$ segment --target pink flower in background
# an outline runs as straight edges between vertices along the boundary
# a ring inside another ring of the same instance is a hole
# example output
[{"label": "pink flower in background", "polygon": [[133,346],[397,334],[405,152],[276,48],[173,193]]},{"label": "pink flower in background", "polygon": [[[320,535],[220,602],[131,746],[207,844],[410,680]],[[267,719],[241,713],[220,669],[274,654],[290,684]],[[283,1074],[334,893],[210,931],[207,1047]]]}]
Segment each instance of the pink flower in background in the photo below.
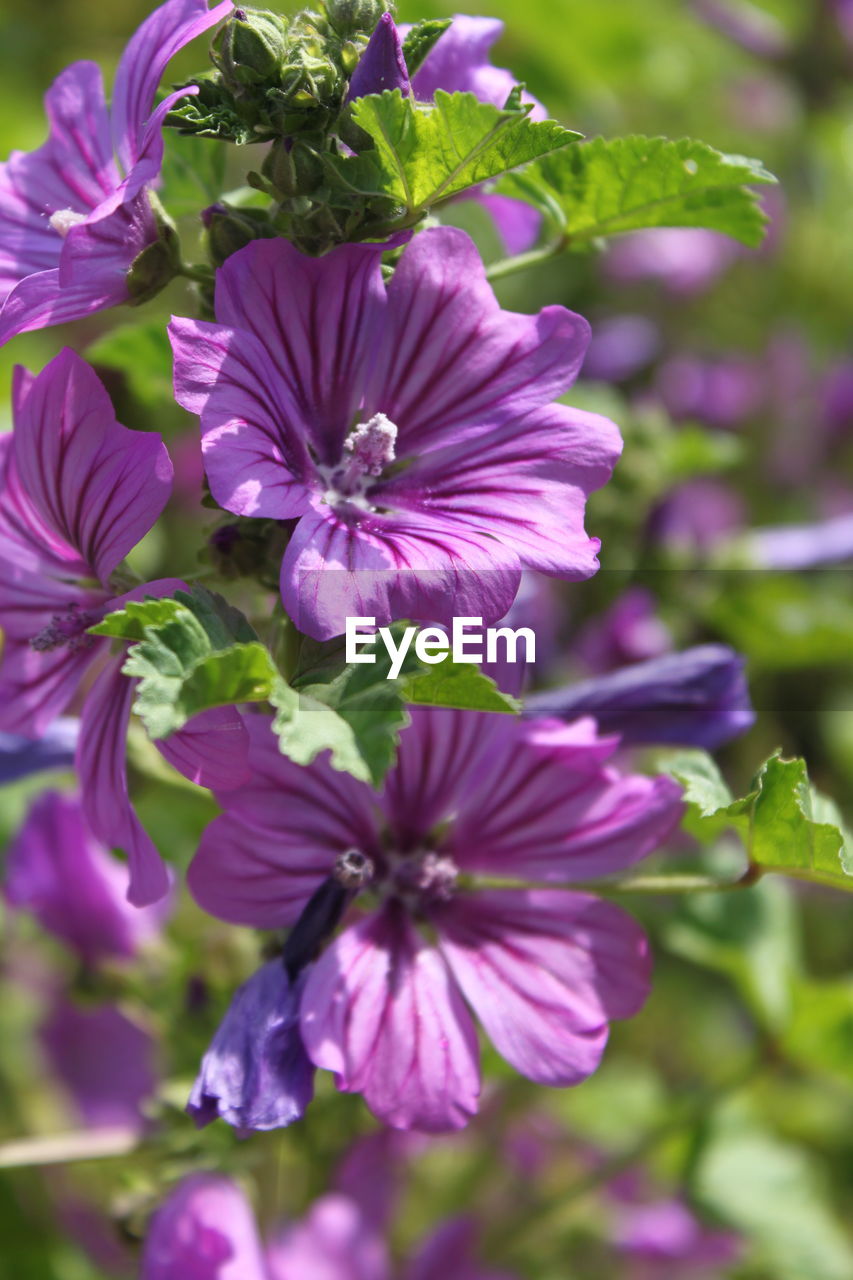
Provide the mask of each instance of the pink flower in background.
[{"label": "pink flower in background", "polygon": [[229,1178],[203,1173],[184,1178],[153,1217],[144,1246],[141,1280],[391,1280],[395,1274],[402,1280],[514,1280],[509,1274],[478,1263],[475,1259],[476,1225],[467,1218],[455,1218],[439,1225],[400,1269],[394,1268],[383,1235],[362,1206],[361,1197],[330,1193],[315,1201],[301,1220],[281,1228],[264,1248],[249,1202],[241,1189]]},{"label": "pink flower in background", "polygon": [[[374,1113],[393,1127],[438,1131],[462,1127],[476,1110],[480,1084],[476,1035],[467,1000],[500,1053],[526,1077],[547,1085],[575,1085],[596,1069],[606,1044],[609,1020],[634,1015],[646,998],[649,960],[644,935],[629,915],[589,894],[548,888],[549,882],[577,882],[625,869],[660,845],[678,819],[680,790],[668,779],[621,775],[607,763],[619,740],[598,737],[593,722],[519,721],[509,717],[415,708],[412,726],[402,733],[399,760],[379,794],[320,759],[302,769],[281,755],[267,717],[249,716],[251,783],[218,797],[226,812],[209,826],[187,876],[191,891],[202,907],[224,920],[274,930],[294,923],[315,891],[354,850],[368,862],[370,912],[356,915],[306,972],[301,1008],[301,1038],[314,1065],[335,1072],[340,1090],[361,1093]],[[542,889],[469,889],[461,878],[477,874],[542,882]]]},{"label": "pink flower in background", "polygon": [[523,565],[574,580],[596,572],[598,544],[582,528],[586,495],[606,483],[622,445],[611,421],[552,401],[571,386],[584,356],[589,330],[584,319],[558,305],[531,317],[500,309],[475,246],[463,232],[441,227],[420,233],[406,249],[387,287],[381,275],[382,246],[347,245],[319,259],[306,258],[284,240],[257,241],[231,257],[217,276],[216,324],[182,318],[171,321],[177,399],[201,419],[206,472],[216,502],[238,515],[298,520],[282,561],[281,590],[286,609],[301,629],[320,639],[343,633],[346,616],[375,616],[380,623],[401,617],[448,623],[454,615],[469,614],[496,622],[514,601]]},{"label": "pink flower in background", "polygon": [[[143,906],[164,896],[170,884],[166,869],[130,805],[125,766],[125,741],[135,683],[121,674],[124,652],[112,653],[110,641],[89,635],[86,630],[129,598],[170,593],[185,584],[168,578],[123,595],[111,580],[120,563],[154,524],[171,493],[172,469],[167,451],[158,434],[130,431],[117,422],[108,395],[91,368],[71,350],[65,349],[36,377],[18,368],[13,392],[15,430],[0,439],[0,622],[5,638],[0,675],[0,729],[38,737],[86,686],[77,753],[85,816],[93,834],[107,846],[123,848],[129,859],[131,903]],[[204,713],[159,748],[176,768],[201,785],[240,785],[240,743],[246,742],[241,722],[235,711],[217,710]]]},{"label": "pink flower in background", "polygon": [[231,12],[232,0],[223,0],[209,11],[206,0],[168,0],[145,20],[126,48],[118,66],[111,109],[106,106],[100,69],[92,62],[77,62],[62,71],[44,99],[51,130],[46,144],[32,153],[14,152],[0,170],[0,343],[24,331],[73,320],[129,299],[126,275],[133,261],[159,234],[147,191],[159,176],[163,156],[162,121],[176,99],[198,91],[193,87],[176,90],[154,110],[155,95],[167,63],[182,47]]},{"label": "pink flower in background", "polygon": [[738,244],[722,233],[693,227],[661,227],[634,232],[615,238],[604,259],[604,268],[610,279],[623,284],[650,279],[659,281],[675,294],[689,294],[702,292],[713,284],[744,251]]},{"label": "pink flower in background", "polygon": [[42,926],[78,954],[88,966],[108,957],[129,958],[158,933],[165,914],[162,904],[141,909],[130,906],[126,899],[127,870],[93,837],[78,799],[50,790],[36,799],[7,854],[5,892],[9,905],[32,912]]}]

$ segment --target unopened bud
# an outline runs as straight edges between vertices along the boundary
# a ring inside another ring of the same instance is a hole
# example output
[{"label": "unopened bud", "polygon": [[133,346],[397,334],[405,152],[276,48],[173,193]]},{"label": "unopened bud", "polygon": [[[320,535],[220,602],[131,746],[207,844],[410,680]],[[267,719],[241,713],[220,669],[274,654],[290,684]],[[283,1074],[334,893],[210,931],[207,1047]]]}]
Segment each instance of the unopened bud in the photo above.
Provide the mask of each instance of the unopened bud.
[{"label": "unopened bud", "polygon": [[329,23],[342,38],[347,39],[360,34],[370,34],[383,14],[388,11],[390,6],[380,0],[327,0],[326,9]]},{"label": "unopened bud", "polygon": [[218,70],[226,87],[238,97],[248,88],[263,84],[275,83],[286,57],[287,43],[284,19],[270,11],[238,7],[214,37],[211,52],[211,59]]},{"label": "unopened bud", "polygon": [[219,267],[232,255],[254,240],[272,236],[273,231],[265,211],[253,209],[233,209],[225,205],[213,206],[202,215],[206,228],[209,257],[214,266]]},{"label": "unopened bud", "polygon": [[159,237],[139,253],[129,268],[126,279],[130,305],[139,305],[155,297],[181,270],[180,242],[172,224],[158,219]]}]

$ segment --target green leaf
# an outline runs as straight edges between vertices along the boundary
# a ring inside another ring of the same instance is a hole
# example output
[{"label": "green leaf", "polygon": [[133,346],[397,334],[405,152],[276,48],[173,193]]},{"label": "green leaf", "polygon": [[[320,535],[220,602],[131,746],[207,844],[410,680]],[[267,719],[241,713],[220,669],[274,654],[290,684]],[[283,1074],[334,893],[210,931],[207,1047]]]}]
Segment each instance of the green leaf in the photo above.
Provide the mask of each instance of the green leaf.
[{"label": "green leaf", "polygon": [[763,1130],[745,1106],[732,1102],[711,1117],[704,1146],[699,1153],[693,1173],[692,1191],[701,1206],[752,1241],[758,1255],[756,1260],[777,1280],[853,1280],[853,1251],[831,1209],[829,1190],[822,1181],[817,1165],[805,1151]]},{"label": "green leaf", "polygon": [[534,203],[567,239],[569,247],[584,247],[600,237],[652,227],[700,227],[722,232],[753,248],[761,244],[767,220],[750,185],[777,181],[757,160],[721,153],[701,141],[633,136],[608,140],[600,138],[537,160],[521,173],[508,176],[497,185],[500,193]]},{"label": "green leaf", "polygon": [[714,630],[747,656],[754,667],[782,671],[817,665],[847,666],[853,644],[853,599],[842,574],[835,571],[802,575],[774,572],[765,574],[751,571],[731,573],[721,577],[709,597],[705,617]]},{"label": "green leaf", "polygon": [[521,710],[520,701],[502,692],[491,678],[485,675],[475,664],[454,663],[449,656],[440,663],[423,669],[406,680],[404,687],[404,696],[407,702],[414,704],[473,710],[486,712],[517,713]]},{"label": "green leaf", "polygon": [[452,24],[452,19],[426,19],[413,24],[407,34],[403,43],[403,54],[407,70],[410,77],[414,76],[440,37]]},{"label": "green leaf", "polygon": [[664,925],[664,942],[671,952],[700,966],[724,974],[733,982],[763,1025],[776,1033],[784,1029],[792,1010],[792,988],[799,971],[797,919],[791,894],[783,883],[768,881],[758,883],[748,891],[729,894],[713,893],[689,895],[682,900],[677,911]]},{"label": "green leaf", "polygon": [[101,368],[117,370],[121,372],[135,398],[145,407],[153,410],[165,405],[173,406],[173,398],[170,345],[165,325],[160,320],[143,324],[127,325],[111,330],[86,348],[86,360]]},{"label": "green leaf", "polygon": [[199,208],[213,203],[220,198],[224,186],[227,155],[225,142],[215,138],[192,136],[167,129],[163,131],[164,142],[163,185],[158,194],[164,206],[172,217],[179,218],[189,214],[198,214]]},{"label": "green leaf", "polygon": [[436,92],[434,105],[421,104],[395,90],[362,97],[353,106],[353,122],[373,138],[375,149],[362,151],[358,156],[336,158],[332,164],[339,179],[357,193],[386,197],[403,207],[411,221],[432,205],[573,141],[578,135],[551,121],[534,122],[529,119],[529,108],[508,111],[480,101],[472,94]]},{"label": "green leaf", "polygon": [[853,841],[844,827],[836,805],[810,787],[806,763],[803,759],[786,760],[776,753],[761,766],[748,796],[734,801],[714,762],[702,751],[689,751],[662,758],[661,766],[684,785],[688,813],[685,826],[700,839],[713,839],[726,829],[735,829],[743,839],[752,866],[762,872],[773,872],[853,891]]},{"label": "green leaf", "polygon": [[167,597],[161,598],[147,597],[141,601],[130,601],[121,609],[106,615],[101,622],[88,629],[89,634],[138,641],[145,640],[147,626],[159,627],[179,617],[183,608],[177,600]]},{"label": "green leaf", "polygon": [[853,1087],[850,1065],[853,1060],[853,978],[841,978],[830,982],[803,980],[794,987],[794,1011],[783,1042],[784,1056],[809,1069],[834,1078],[849,1090]]}]

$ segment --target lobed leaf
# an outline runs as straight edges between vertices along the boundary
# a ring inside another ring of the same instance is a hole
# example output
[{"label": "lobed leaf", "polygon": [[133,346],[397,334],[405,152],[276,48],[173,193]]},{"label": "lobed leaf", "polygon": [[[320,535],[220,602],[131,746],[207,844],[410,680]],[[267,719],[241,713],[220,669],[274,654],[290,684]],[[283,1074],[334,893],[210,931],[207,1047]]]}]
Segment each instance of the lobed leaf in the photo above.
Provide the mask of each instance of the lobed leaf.
[{"label": "lobed leaf", "polygon": [[585,247],[600,237],[655,227],[698,227],[722,232],[752,248],[761,243],[768,220],[751,186],[777,181],[756,159],[721,153],[705,143],[689,138],[674,140],[635,136],[612,139],[600,138],[538,159],[521,173],[509,175],[498,184],[497,192],[536,204],[572,248]]}]

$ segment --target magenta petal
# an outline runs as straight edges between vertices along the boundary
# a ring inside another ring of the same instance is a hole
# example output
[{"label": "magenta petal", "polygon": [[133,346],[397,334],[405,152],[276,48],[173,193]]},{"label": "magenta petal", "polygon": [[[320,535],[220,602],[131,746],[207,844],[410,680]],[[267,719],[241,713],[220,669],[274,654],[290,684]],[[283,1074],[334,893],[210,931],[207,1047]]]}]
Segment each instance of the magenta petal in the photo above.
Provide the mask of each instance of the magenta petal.
[{"label": "magenta petal", "polygon": [[88,221],[70,229],[66,237],[60,261],[60,283],[64,295],[66,290],[78,291],[87,286],[91,294],[110,300],[99,304],[105,306],[127,302],[130,298],[127,276],[135,258],[158,239],[159,233],[148,193],[143,191],[130,200],[119,190],[96,211]]},{"label": "magenta petal", "polygon": [[186,1178],[176,1186],[153,1218],[144,1244],[140,1280],[269,1280],[254,1215],[243,1192],[230,1179],[210,1173],[199,1173]]},{"label": "magenta petal", "polygon": [[532,317],[502,310],[496,300],[475,245],[465,233],[446,226],[422,232],[406,248],[387,291],[386,340],[378,350],[368,400],[372,412],[379,410],[398,426],[398,452],[412,453],[493,429],[564,394],[578,375],[589,340],[589,325],[581,317],[560,306],[548,306]]},{"label": "magenta petal", "polygon": [[302,1035],[309,1055],[317,1066],[336,1072],[338,1088],[347,1092],[362,1092],[370,1110],[391,1127],[436,1132],[460,1129],[476,1111],[479,1092],[478,1049],[473,1025],[439,953],[421,940],[404,913],[392,905],[350,927],[327,948],[308,976],[302,1000]]},{"label": "magenta petal", "polygon": [[77,767],[83,790],[84,811],[94,833],[107,847],[121,849],[128,857],[130,878],[127,898],[134,906],[146,906],[164,897],[170,888],[169,875],[153,843],[139,821],[130,802],[126,768],[126,739],[135,683],[121,673],[122,654],[103,670],[87,695],[82,717],[77,757]]},{"label": "magenta petal", "polygon": [[599,541],[588,537],[583,527],[587,495],[606,484],[621,450],[621,438],[613,423],[599,415],[552,404],[537,410],[494,431],[417,456],[401,475],[376,488],[377,503],[445,517],[473,530],[487,532],[513,550],[525,566],[569,578],[586,578],[596,571]]},{"label": "magenta petal", "polygon": [[[68,708],[93,659],[92,650],[71,650],[64,647],[47,653],[34,651],[28,642],[6,637],[0,665],[0,730],[38,738],[56,718]],[[42,628],[40,622],[33,627],[33,635]],[[50,615],[44,615],[45,624]]]},{"label": "magenta petal", "polygon": [[125,282],[116,276],[108,281],[98,278],[91,281],[82,280],[72,286],[61,285],[59,267],[27,276],[10,293],[0,313],[0,346],[16,335],[36,329],[79,319],[93,312],[111,307],[127,300],[128,295]]},{"label": "magenta petal", "polygon": [[164,758],[185,777],[200,786],[224,791],[244,785],[250,778],[248,762],[249,739],[242,717],[233,707],[212,708],[195,716],[180,730],[156,744]]},{"label": "magenta petal", "polygon": [[321,507],[301,519],[286,549],[281,572],[281,591],[286,610],[300,629],[321,640],[343,633],[347,616],[374,616],[380,625],[401,618],[450,624],[453,616],[481,616],[488,624],[504,616],[514,598],[520,577],[520,566],[515,551],[485,534],[436,513],[402,512],[385,515],[355,513],[352,519],[342,518],[331,509]]},{"label": "magenta petal", "polygon": [[21,481],[43,520],[79,554],[106,586],[109,574],[155,523],[171,493],[172,465],[159,434],[130,431],[116,422],[110,399],[95,372],[75,353],[67,347],[33,381],[15,426],[15,453]]},{"label": "magenta petal", "polygon": [[266,1250],[270,1280],[391,1280],[391,1267],[387,1247],[379,1234],[366,1218],[358,1204],[347,1196],[333,1193],[323,1196],[313,1204],[304,1218],[275,1237]]},{"label": "magenta petal", "polygon": [[117,68],[112,106],[112,124],[113,144],[126,172],[130,172],[145,148],[144,126],[152,113],[155,95],[168,62],[189,42],[226,16],[233,7],[231,0],[224,0],[209,10],[207,0],[167,0],[146,18],[128,43]]},{"label": "magenta petal", "polygon": [[205,466],[213,496],[226,509],[242,515],[284,519],[302,515],[309,505],[306,478],[314,472],[304,439],[298,427],[299,414],[291,399],[289,384],[273,370],[266,346],[253,335],[210,323],[175,317],[168,328],[174,354],[176,399],[187,411],[200,415]]},{"label": "magenta petal", "polygon": [[651,853],[666,840],[681,816],[681,790],[671,779],[621,774],[602,764],[619,739],[598,737],[591,719],[564,725],[552,720],[514,721],[495,730],[490,752],[484,757],[477,787],[472,787],[453,829],[448,851],[462,868],[497,874],[564,882],[598,877],[620,871]]},{"label": "magenta petal", "polygon": [[14,907],[31,911],[45,929],[57,936],[90,965],[107,956],[129,957],[158,931],[163,912],[157,910],[132,908],[125,899],[127,871],[92,837],[78,800],[55,792],[46,792],[33,803],[25,822],[9,849],[5,888],[7,899]]},{"label": "magenta petal", "polygon": [[263,377],[275,377],[290,393],[280,409],[280,417],[286,420],[289,403],[294,404],[302,419],[295,429],[307,430],[320,463],[338,464],[343,441],[360,408],[386,305],[381,270],[382,245],[342,245],[321,258],[306,257],[284,239],[257,240],[229,258],[216,277],[216,314],[218,322],[254,335],[267,350]]},{"label": "magenta petal", "polygon": [[649,959],[647,943],[640,927],[622,910],[588,895],[551,891],[485,891],[473,897],[459,897],[434,912],[443,951],[455,977],[498,1051],[522,1074],[542,1085],[576,1085],[596,1069],[606,1042],[609,1018],[628,1017],[639,1011],[649,991]]}]

